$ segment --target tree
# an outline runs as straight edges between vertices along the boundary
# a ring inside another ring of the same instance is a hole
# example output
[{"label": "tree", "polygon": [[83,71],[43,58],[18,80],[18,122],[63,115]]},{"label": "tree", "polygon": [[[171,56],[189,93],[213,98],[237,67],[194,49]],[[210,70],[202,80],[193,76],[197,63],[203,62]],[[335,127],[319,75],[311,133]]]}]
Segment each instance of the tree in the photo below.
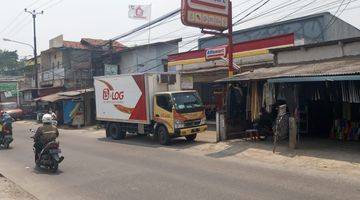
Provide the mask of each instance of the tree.
[{"label": "tree", "polygon": [[19,55],[18,57],[17,51],[14,51],[0,50],[0,75],[3,76],[20,76],[24,75],[25,60],[19,60]]}]

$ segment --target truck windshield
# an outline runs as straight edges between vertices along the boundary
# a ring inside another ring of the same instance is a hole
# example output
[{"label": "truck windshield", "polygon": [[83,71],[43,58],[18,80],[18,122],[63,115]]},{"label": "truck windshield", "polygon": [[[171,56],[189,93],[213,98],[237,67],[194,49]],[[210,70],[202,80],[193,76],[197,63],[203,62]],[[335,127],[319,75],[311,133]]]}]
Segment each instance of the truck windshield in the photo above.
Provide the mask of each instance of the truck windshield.
[{"label": "truck windshield", "polygon": [[187,92],[183,93],[178,93],[172,94],[174,103],[175,103],[175,108],[177,111],[184,112],[190,112],[199,111],[203,109],[203,105],[201,100],[197,94],[198,93],[190,92]]}]

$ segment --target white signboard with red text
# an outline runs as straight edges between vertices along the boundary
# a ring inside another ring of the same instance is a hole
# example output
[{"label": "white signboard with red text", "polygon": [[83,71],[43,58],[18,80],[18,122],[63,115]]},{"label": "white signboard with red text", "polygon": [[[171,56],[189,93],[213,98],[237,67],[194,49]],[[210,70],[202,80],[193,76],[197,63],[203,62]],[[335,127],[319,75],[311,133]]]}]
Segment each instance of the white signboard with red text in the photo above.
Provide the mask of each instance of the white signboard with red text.
[{"label": "white signboard with red text", "polygon": [[209,29],[221,31],[228,29],[229,5],[229,0],[182,0],[182,20],[183,24],[187,26],[191,26],[205,29]]},{"label": "white signboard with red text", "polygon": [[205,49],[205,56],[206,60],[214,60],[222,58],[225,58],[227,55],[227,45],[222,45],[224,46],[213,47],[215,48],[209,48]]},{"label": "white signboard with red text", "polygon": [[109,121],[143,122],[146,123],[148,120],[148,113],[146,106],[147,101],[146,98],[145,83],[145,79],[144,75],[127,75],[125,76],[119,76],[99,77],[95,78],[94,82],[96,103],[96,112],[98,120]]}]

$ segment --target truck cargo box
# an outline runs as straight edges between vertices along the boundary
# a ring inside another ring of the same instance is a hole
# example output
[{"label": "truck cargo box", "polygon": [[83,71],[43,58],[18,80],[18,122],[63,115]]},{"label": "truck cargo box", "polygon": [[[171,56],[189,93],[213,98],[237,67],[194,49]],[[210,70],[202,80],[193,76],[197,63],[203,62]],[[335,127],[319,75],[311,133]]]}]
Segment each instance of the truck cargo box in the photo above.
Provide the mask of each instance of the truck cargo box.
[{"label": "truck cargo box", "polygon": [[174,85],[176,82],[176,76],[173,74],[156,74],[147,73],[143,74],[130,74],[110,76],[96,77],[94,79],[94,83],[96,103],[96,110],[97,120],[104,121],[122,122],[131,123],[150,124],[152,117],[152,106],[153,96],[156,92],[169,91],[169,84]]}]

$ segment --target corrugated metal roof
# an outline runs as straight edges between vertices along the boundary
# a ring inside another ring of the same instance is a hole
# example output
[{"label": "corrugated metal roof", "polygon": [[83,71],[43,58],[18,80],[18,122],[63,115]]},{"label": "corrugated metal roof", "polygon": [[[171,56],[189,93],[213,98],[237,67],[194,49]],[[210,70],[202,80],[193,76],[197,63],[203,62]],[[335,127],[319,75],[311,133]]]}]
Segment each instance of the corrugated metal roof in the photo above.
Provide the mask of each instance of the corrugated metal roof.
[{"label": "corrugated metal roof", "polygon": [[94,88],[89,88],[87,89],[76,90],[74,91],[63,92],[57,93],[62,96],[72,97],[79,96],[79,95],[91,92],[94,92]]},{"label": "corrugated metal roof", "polygon": [[34,99],[35,101],[50,102],[55,102],[60,100],[71,99],[71,97],[62,96],[57,93],[49,95]]},{"label": "corrugated metal roof", "polygon": [[360,57],[353,57],[351,58],[345,58],[334,60],[330,60],[318,62],[315,61],[311,63],[302,63],[275,67],[267,68],[262,68],[236,75],[234,77],[222,79],[215,82],[230,82],[239,81],[260,80],[264,80],[274,78],[282,78],[299,77],[322,76],[329,76],[352,75],[360,75]]}]

